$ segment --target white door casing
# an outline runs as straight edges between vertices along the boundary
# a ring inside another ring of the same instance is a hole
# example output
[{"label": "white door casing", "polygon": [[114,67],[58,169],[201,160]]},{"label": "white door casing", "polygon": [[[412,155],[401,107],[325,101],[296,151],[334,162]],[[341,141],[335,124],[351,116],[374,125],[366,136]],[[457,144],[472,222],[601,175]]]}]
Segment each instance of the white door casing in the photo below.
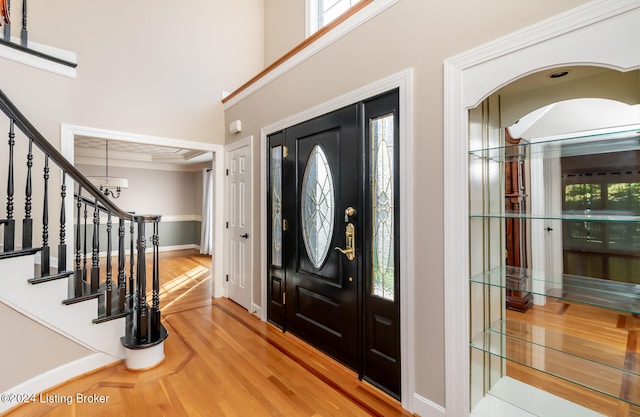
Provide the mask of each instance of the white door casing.
[{"label": "white door casing", "polygon": [[251,312],[252,287],[251,283],[252,269],[251,255],[252,249],[253,233],[251,229],[251,218],[252,214],[251,199],[251,170],[252,166],[251,155],[251,137],[228,146],[226,155],[227,189],[226,207],[227,257],[226,276],[228,280],[228,297]]}]

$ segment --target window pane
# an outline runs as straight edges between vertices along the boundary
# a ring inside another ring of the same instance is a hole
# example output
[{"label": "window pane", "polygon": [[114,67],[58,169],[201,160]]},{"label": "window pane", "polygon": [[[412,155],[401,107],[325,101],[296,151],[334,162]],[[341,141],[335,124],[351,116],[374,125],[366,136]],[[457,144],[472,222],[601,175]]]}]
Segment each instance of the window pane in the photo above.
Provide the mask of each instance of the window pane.
[{"label": "window pane", "polygon": [[304,174],[302,187],[301,216],[303,235],[303,239],[309,259],[314,266],[319,269],[325,261],[329,250],[334,228],[334,182],[330,167],[324,151],[319,145],[315,145],[310,154]]},{"label": "window pane", "polygon": [[608,196],[607,205],[607,209],[621,212],[621,214],[637,215],[640,214],[640,183],[634,182],[630,183],[611,183],[607,184],[607,190]]},{"label": "window pane", "polygon": [[272,226],[272,265],[282,268],[282,146],[278,146],[271,149],[271,172]]},{"label": "window pane", "polygon": [[601,184],[586,184],[569,184],[565,186],[564,205],[564,210],[588,210],[600,208],[602,205]]},{"label": "window pane", "polygon": [[315,1],[314,13],[311,14],[313,20],[311,32],[314,32],[331,22],[361,0],[312,0],[312,5]]},{"label": "window pane", "polygon": [[394,189],[393,185],[394,135],[393,114],[370,120],[371,161],[372,205],[372,294],[394,301],[395,268],[394,239]]}]

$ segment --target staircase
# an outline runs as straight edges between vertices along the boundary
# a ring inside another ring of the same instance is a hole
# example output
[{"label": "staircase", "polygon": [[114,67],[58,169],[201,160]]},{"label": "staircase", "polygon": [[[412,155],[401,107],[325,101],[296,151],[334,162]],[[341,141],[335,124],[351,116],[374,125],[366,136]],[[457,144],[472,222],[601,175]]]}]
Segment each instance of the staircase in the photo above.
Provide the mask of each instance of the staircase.
[{"label": "staircase", "polygon": [[[7,171],[0,173],[0,180],[6,180],[6,194],[1,196],[6,198],[6,218],[0,220],[2,250],[0,254],[0,302],[31,319],[90,350],[91,355],[14,387],[2,394],[35,394],[80,374],[123,359],[128,368],[137,370],[150,368],[164,359],[164,341],[168,335],[161,321],[159,299],[158,226],[161,216],[135,214],[123,211],[60,154],[58,150],[41,134],[0,90],[0,107],[8,123],[8,148],[0,153]],[[16,405],[18,401],[5,401],[3,396],[0,412]],[[147,281],[149,277],[152,285],[151,306],[147,300]],[[50,245],[50,223],[57,231],[54,245]],[[3,335],[17,344],[21,338]],[[23,163],[16,162],[20,154],[24,155]],[[41,168],[42,176],[35,174]],[[59,187],[59,192],[49,192]]]}]

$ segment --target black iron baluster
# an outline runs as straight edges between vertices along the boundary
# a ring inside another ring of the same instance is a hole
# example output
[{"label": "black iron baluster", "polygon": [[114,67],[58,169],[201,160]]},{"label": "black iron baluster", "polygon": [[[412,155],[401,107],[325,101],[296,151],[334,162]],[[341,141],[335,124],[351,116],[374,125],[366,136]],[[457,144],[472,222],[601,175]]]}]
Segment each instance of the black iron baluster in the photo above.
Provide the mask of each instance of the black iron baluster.
[{"label": "black iron baluster", "polygon": [[[4,27],[4,40],[8,42],[11,42],[11,23],[6,23]],[[6,5],[8,12],[9,16],[10,15],[11,5],[10,7],[11,2],[10,0],[6,0]]]},{"label": "black iron baluster", "polygon": [[63,171],[61,190],[61,200],[60,223],[59,243],[58,248],[58,272],[60,273],[66,271],[67,267],[66,258],[66,248],[67,248],[65,240],[66,238],[66,229],[65,231],[66,223],[65,201],[66,195],[66,171]]},{"label": "black iron baluster", "polygon": [[75,264],[74,287],[75,297],[79,297],[82,293],[83,280],[83,273],[81,267],[81,211],[82,207],[81,194],[82,188],[80,185],[78,189],[77,200],[77,215],[75,257]]},{"label": "black iron baluster", "polygon": [[9,140],[9,159],[8,168],[7,191],[7,219],[4,220],[5,226],[3,246],[3,251],[8,252],[15,250],[15,232],[14,207],[13,197],[14,195],[14,154],[15,136],[14,127],[15,121],[12,119],[10,123]]},{"label": "black iron baluster", "polygon": [[137,224],[138,228],[137,251],[137,263],[136,286],[137,295],[136,297],[134,321],[135,337],[137,342],[143,344],[148,341],[148,307],[146,293],[146,266],[145,255],[146,247],[145,226],[144,219],[138,217]]},{"label": "black iron baluster", "polygon": [[135,260],[134,251],[134,222],[132,218],[130,225],[130,267],[129,284],[130,306],[132,309],[134,304],[135,291],[134,282],[134,264]]},{"label": "black iron baluster", "polygon": [[84,224],[83,247],[83,272],[82,274],[83,282],[87,282],[87,224],[88,212],[87,205],[88,204],[84,203],[84,211],[83,215],[84,219]]},{"label": "black iron baluster", "polygon": [[48,219],[49,215],[48,210],[48,191],[49,169],[49,156],[45,154],[45,162],[43,180],[44,178],[44,195],[42,224],[42,238],[41,261],[41,276],[45,276],[50,274],[50,248],[48,242],[49,235],[48,230]]},{"label": "black iron baluster", "polygon": [[153,341],[159,338],[161,329],[161,314],[159,306],[159,293],[160,289],[159,278],[159,222],[156,218],[153,223],[153,229],[152,242],[153,246],[152,283],[152,297],[151,320],[151,337]]},{"label": "black iron baluster", "polygon": [[97,292],[99,284],[99,227],[100,223],[98,205],[98,201],[96,198],[94,201],[93,226],[92,253],[91,284],[91,293]]},{"label": "black iron baluster", "polygon": [[25,217],[23,220],[22,243],[22,248],[27,249],[32,247],[33,221],[31,217],[32,205],[32,177],[33,155],[32,148],[33,150],[33,140],[29,139],[29,146],[27,158],[27,174],[25,190]]},{"label": "black iron baluster", "polygon": [[124,243],[125,233],[125,218],[119,218],[118,239],[118,280],[119,302],[119,311],[123,312],[125,307],[126,287],[125,260],[125,247]]},{"label": "black iron baluster", "polygon": [[27,19],[27,0],[23,0],[22,20],[21,41],[21,45],[26,48],[28,45]]},{"label": "black iron baluster", "polygon": [[110,316],[112,311],[112,271],[111,258],[112,244],[111,240],[112,236],[111,234],[112,230],[112,216],[110,211],[108,212],[107,227],[107,248],[106,271],[106,291],[105,308],[105,312],[106,316]]}]

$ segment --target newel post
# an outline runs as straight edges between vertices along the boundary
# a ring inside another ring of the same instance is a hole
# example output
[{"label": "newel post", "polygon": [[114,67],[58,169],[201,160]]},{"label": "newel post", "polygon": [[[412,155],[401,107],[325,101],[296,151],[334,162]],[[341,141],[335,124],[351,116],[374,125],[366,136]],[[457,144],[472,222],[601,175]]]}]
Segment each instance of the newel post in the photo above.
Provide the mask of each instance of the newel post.
[{"label": "newel post", "polygon": [[153,230],[152,241],[153,247],[152,280],[152,297],[151,320],[151,335],[154,339],[160,336],[161,330],[161,317],[159,295],[160,290],[159,277],[159,221],[157,219],[153,221]]},{"label": "newel post", "polygon": [[[164,341],[168,336],[168,332],[161,322],[161,317],[159,297],[160,286],[159,281],[159,241],[158,226],[161,216],[147,216],[133,215],[134,221],[137,225],[137,261],[135,289],[133,308],[133,314],[128,318],[126,335],[121,339],[126,352],[125,364],[128,369],[139,370],[147,369],[160,363],[164,358]],[[147,244],[145,230],[146,223],[153,223],[153,233],[149,240],[153,247],[152,252],[152,305],[148,306],[146,291],[147,270],[146,261],[146,248]]]},{"label": "newel post", "polygon": [[144,219],[138,218],[137,258],[136,289],[136,295],[134,319],[135,339],[141,343],[146,343],[149,337],[148,332],[149,328],[148,311],[148,307],[146,295],[146,264],[145,257],[146,247],[145,224]]}]

